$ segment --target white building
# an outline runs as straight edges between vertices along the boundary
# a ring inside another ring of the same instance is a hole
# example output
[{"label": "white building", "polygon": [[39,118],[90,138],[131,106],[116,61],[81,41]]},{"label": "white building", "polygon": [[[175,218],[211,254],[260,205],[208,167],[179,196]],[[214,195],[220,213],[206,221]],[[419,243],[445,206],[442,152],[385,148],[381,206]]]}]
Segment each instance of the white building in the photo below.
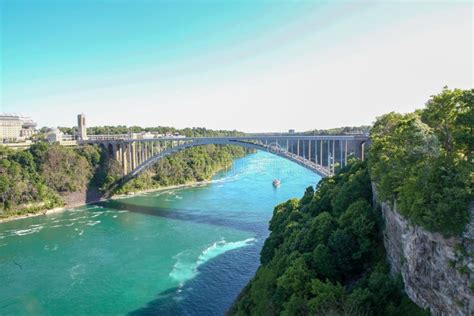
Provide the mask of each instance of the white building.
[{"label": "white building", "polygon": [[54,143],[58,142],[59,144],[67,146],[70,145],[72,146],[77,144],[75,137],[76,136],[65,134],[58,129],[60,128],[54,128],[52,129],[51,129],[47,136],[47,141],[50,143]]},{"label": "white building", "polygon": [[13,142],[25,140],[35,134],[36,130],[36,123],[32,119],[24,117],[17,115],[9,115],[5,114],[0,116],[0,142]]},{"label": "white building", "polygon": [[64,135],[58,128],[54,128],[48,133],[47,137],[47,141],[50,143],[58,142],[62,141],[62,139]]}]

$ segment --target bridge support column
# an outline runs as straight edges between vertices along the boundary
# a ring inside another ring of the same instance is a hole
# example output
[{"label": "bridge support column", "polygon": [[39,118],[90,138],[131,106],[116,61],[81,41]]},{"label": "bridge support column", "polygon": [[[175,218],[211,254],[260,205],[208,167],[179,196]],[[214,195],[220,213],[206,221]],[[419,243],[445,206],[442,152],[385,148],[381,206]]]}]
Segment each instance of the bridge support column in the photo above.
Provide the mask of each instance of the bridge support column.
[{"label": "bridge support column", "polygon": [[345,154],[344,163],[345,167],[347,164],[347,160],[348,154],[347,155],[348,147],[348,142],[346,138],[345,143]]},{"label": "bridge support column", "polygon": [[115,156],[115,160],[118,160],[116,161],[120,162],[121,158],[120,146],[117,144],[112,145],[114,146]]},{"label": "bridge support column", "polygon": [[122,169],[123,175],[126,175],[128,172],[128,164],[129,166],[128,153],[127,146],[123,143],[119,145],[121,147],[122,161]]},{"label": "bridge support column", "polygon": [[311,140],[309,140],[308,143],[308,159],[311,163]]},{"label": "bridge support column", "polygon": [[140,164],[140,145],[137,141],[137,143],[135,143],[135,149],[136,159],[134,169]]},{"label": "bridge support column", "polygon": [[140,142],[139,145],[139,160],[138,165],[139,165],[143,162],[144,154],[144,143]]},{"label": "bridge support column", "polygon": [[133,170],[133,147],[131,143],[129,143],[127,144],[128,160],[128,170]]},{"label": "bridge support column", "polygon": [[317,165],[318,161],[318,151],[317,153],[318,146],[318,142],[319,141],[315,140],[314,148],[314,152],[315,162]]},{"label": "bridge support column", "polygon": [[148,142],[145,142],[145,155],[144,159],[145,161],[148,160],[149,156],[148,153],[149,147],[148,149],[149,145],[148,147]]},{"label": "bridge support column", "polygon": [[131,168],[132,170],[136,168],[137,164],[136,166],[137,159],[136,154],[136,143],[132,143],[131,146]]},{"label": "bridge support column", "polygon": [[321,139],[320,144],[320,165],[323,166],[324,166],[323,161],[323,142]]},{"label": "bridge support column", "polygon": [[143,144],[140,142],[138,142],[137,147],[138,147],[137,150],[137,166],[141,164],[143,159]]},{"label": "bridge support column", "polygon": [[332,143],[332,172],[334,175],[335,171],[335,140],[333,140]]},{"label": "bridge support column", "polygon": [[299,138],[297,141],[297,156],[300,156],[300,145],[299,147],[300,143]]},{"label": "bridge support column", "polygon": [[365,143],[364,141],[361,145],[361,160],[364,161],[365,159]]},{"label": "bridge support column", "polygon": [[340,158],[339,162],[341,167],[343,166],[343,154],[342,141],[340,140],[338,141],[339,143]]},{"label": "bridge support column", "polygon": [[329,170],[331,170],[331,166],[330,161],[331,161],[330,150],[330,140],[327,140],[327,165]]}]

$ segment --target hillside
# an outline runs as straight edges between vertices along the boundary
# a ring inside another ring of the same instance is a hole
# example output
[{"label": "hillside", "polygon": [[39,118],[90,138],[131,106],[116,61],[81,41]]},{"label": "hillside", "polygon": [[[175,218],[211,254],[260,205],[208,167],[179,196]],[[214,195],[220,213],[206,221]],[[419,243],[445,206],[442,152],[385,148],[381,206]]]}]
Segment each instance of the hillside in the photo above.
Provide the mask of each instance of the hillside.
[{"label": "hillside", "polygon": [[[71,199],[82,199],[85,203],[88,196],[93,195],[97,198],[120,178],[120,169],[117,162],[109,157],[99,146],[85,146],[73,148],[39,142],[24,150],[13,150],[0,145],[0,219],[17,215],[32,214],[63,205]],[[117,193],[126,193],[163,187],[171,185],[202,181],[210,178],[215,172],[231,165],[233,159],[245,155],[246,151],[242,148],[229,146],[205,146],[201,147],[190,148],[160,161],[148,171],[119,188]]]},{"label": "hillside", "polygon": [[[471,237],[460,238],[469,221],[468,207],[472,197],[474,133],[474,90],[450,90],[445,88],[440,94],[432,97],[423,109],[407,114],[390,113],[379,118],[371,130],[371,146],[368,163],[352,161],[350,165],[341,169],[335,176],[323,179],[314,191],[310,186],[300,200],[295,199],[276,206],[270,224],[271,232],[261,252],[261,264],[255,276],[242,292],[229,313],[239,315],[427,315],[405,295],[405,288],[419,304],[438,312],[454,312],[463,314],[472,310],[472,281],[469,288],[470,265],[473,257]],[[372,184],[377,191],[377,207],[373,207]],[[391,253],[387,257],[382,232]],[[404,286],[402,278],[411,282]],[[409,252],[414,258],[403,257]]]},{"label": "hillside", "polygon": [[365,163],[353,161],[350,165],[344,168],[335,176],[323,179],[318,185],[315,193],[312,187],[308,188],[302,198],[290,200],[276,207],[270,223],[271,234],[266,241],[261,252],[261,264],[255,276],[243,291],[229,314],[238,315],[422,315],[426,314],[410,301],[403,292],[403,283],[400,278],[391,276],[386,260],[381,233],[381,214],[371,206],[372,200],[371,185],[367,167]]}]

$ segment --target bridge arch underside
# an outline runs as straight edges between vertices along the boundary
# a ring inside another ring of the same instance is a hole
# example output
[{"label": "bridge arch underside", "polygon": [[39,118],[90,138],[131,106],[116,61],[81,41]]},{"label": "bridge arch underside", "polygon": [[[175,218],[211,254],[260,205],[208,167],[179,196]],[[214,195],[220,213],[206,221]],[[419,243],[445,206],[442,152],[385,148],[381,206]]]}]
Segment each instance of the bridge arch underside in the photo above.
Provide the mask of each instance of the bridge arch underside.
[{"label": "bridge arch underside", "polygon": [[331,174],[330,169],[315,163],[277,147],[243,141],[233,140],[215,140],[211,141],[196,141],[185,143],[169,148],[158,153],[146,160],[129,173],[123,177],[121,184],[125,183],[137,176],[151,166],[167,156],[174,154],[185,149],[199,146],[212,145],[227,145],[240,146],[246,148],[265,151],[280,157],[284,158],[304,167],[309,170],[312,171],[322,177],[325,177]]}]

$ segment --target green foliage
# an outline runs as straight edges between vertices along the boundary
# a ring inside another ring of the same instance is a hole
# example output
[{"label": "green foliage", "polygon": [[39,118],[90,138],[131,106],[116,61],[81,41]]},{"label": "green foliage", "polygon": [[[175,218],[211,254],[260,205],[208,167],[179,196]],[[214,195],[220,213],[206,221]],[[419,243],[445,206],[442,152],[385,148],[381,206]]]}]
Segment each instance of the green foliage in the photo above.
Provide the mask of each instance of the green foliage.
[{"label": "green foliage", "polygon": [[101,150],[94,146],[86,146],[74,149],[56,145],[52,145],[42,142],[37,142],[27,150],[12,150],[2,147],[0,149],[0,216],[5,217],[20,214],[37,212],[46,209],[63,205],[62,195],[72,192],[84,190],[90,183],[92,177],[100,167]]},{"label": "green foliage", "polygon": [[189,148],[167,157],[160,160],[152,167],[127,183],[116,191],[116,193],[125,193],[168,186],[184,184],[199,181],[209,180],[216,171],[229,167],[231,165],[234,158],[244,156],[247,151],[243,147],[229,146],[206,145],[197,147]]},{"label": "green foliage", "polygon": [[40,171],[45,180],[46,185],[47,185],[54,190],[61,193],[66,192],[74,192],[84,190],[92,176],[91,166],[83,156],[77,154],[73,149],[57,145],[49,147],[43,158],[43,162],[40,166]]},{"label": "green foliage", "polygon": [[377,185],[378,192],[382,200],[395,202],[399,212],[409,219],[431,231],[440,232],[447,236],[461,234],[468,220],[468,204],[472,197],[473,165],[472,156],[474,140],[473,128],[474,124],[474,90],[450,90],[446,88],[438,95],[434,96],[428,101],[425,109],[404,115],[393,113],[386,114],[378,119],[371,131],[371,146],[369,160],[370,175]]},{"label": "green foliage", "polygon": [[[82,191],[91,188],[98,188],[103,191],[113,186],[122,176],[120,163],[113,159],[109,158],[107,152],[97,146],[84,146],[73,148],[37,142],[27,150],[13,150],[6,147],[0,146],[0,217],[6,217],[18,214],[32,213],[64,204],[62,196],[68,193]],[[207,180],[218,170],[230,166],[233,158],[243,156],[246,152],[243,148],[231,146],[204,146],[189,149],[163,159],[149,170],[120,189],[119,193],[150,189],[158,187]]]},{"label": "green foliage", "polygon": [[427,315],[405,296],[401,279],[390,276],[386,264],[379,224],[380,213],[375,213],[372,207],[371,183],[366,164],[362,162],[352,161],[350,165],[342,169],[337,175],[323,179],[316,190],[308,188],[300,201],[293,199],[276,206],[270,224],[271,233],[265,242],[261,252],[261,264],[255,276],[243,291],[231,309],[230,314],[243,315]]},{"label": "green foliage", "polygon": [[357,127],[351,126],[342,127],[327,129],[318,129],[306,132],[303,134],[310,135],[315,135],[313,134],[322,135],[336,135],[347,134],[364,133],[368,133],[370,130],[371,126],[365,125],[361,125],[363,126],[355,126]]},{"label": "green foliage", "polygon": [[[231,131],[225,130],[212,130],[200,127],[186,128],[182,129],[178,129],[171,127],[165,127],[161,126],[155,127],[147,127],[133,126],[129,127],[121,125],[117,126],[103,126],[91,127],[87,128],[88,135],[103,135],[124,134],[146,132],[152,132],[161,134],[172,133],[170,134],[178,133],[185,136],[189,137],[212,136],[231,136],[244,135],[244,133],[235,130]],[[67,128],[60,128],[63,132],[71,134],[75,131]]]}]

